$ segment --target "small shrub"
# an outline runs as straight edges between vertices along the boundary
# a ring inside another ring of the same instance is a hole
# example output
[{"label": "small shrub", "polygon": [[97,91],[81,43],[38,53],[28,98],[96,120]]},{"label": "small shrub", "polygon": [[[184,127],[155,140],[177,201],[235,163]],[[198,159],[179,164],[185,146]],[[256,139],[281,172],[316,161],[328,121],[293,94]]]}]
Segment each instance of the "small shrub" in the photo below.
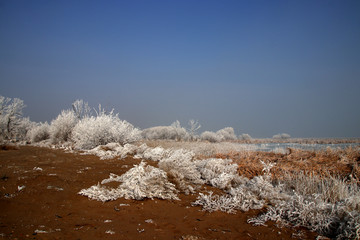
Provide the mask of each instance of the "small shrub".
[{"label": "small shrub", "polygon": [[244,134],[246,133],[242,134],[237,138],[240,140],[248,141],[252,140],[252,137],[248,134]]},{"label": "small shrub", "polygon": [[210,131],[207,131],[203,132],[200,136],[201,140],[212,142],[217,142],[221,141],[221,139],[218,135],[218,134],[215,133]]},{"label": "small shrub", "polygon": [[49,139],[50,137],[50,125],[46,122],[44,123],[40,123],[34,127],[30,129],[27,133],[27,139],[32,143],[34,143]]},{"label": "small shrub", "polygon": [[190,136],[186,129],[182,127],[178,121],[176,121],[170,126],[159,126],[148,128],[143,130],[142,133],[143,138],[150,140],[186,140],[190,139]]},{"label": "small shrub", "polygon": [[236,140],[237,138],[235,134],[234,129],[231,127],[227,127],[222,129],[221,129],[216,132],[216,133],[219,137],[221,142],[222,141]]}]

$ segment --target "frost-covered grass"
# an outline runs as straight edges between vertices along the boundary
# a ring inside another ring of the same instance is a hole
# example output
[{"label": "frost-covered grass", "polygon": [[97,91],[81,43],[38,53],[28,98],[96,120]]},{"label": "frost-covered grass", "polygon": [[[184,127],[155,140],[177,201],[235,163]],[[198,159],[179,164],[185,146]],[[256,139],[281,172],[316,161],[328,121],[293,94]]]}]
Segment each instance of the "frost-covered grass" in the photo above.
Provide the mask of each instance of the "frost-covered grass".
[{"label": "frost-covered grass", "polygon": [[196,156],[212,157],[218,154],[227,154],[231,152],[240,152],[255,151],[256,147],[254,145],[235,143],[237,142],[215,142],[199,141],[195,142],[173,141],[145,141],[146,144],[153,147],[160,146],[166,149],[171,148],[181,149],[185,149],[194,152]]},{"label": "frost-covered grass", "polygon": [[[284,179],[280,181],[272,181],[269,174],[267,173],[262,176],[255,177],[250,180],[245,178],[243,179],[226,191],[224,195],[213,195],[212,191],[208,195],[204,194],[200,194],[197,200],[193,204],[202,206],[205,211],[216,211],[218,210],[232,213],[236,210],[246,211],[250,209],[257,209],[267,206],[267,212],[257,217],[248,220],[248,222],[257,225],[265,225],[267,221],[271,220],[283,225],[302,226],[325,236],[337,239],[360,239],[360,214],[359,210],[360,202],[360,189],[358,183],[353,181],[348,182],[338,177],[320,177],[302,173],[295,175],[288,176]],[[269,165],[265,164],[265,168],[269,169]]]}]

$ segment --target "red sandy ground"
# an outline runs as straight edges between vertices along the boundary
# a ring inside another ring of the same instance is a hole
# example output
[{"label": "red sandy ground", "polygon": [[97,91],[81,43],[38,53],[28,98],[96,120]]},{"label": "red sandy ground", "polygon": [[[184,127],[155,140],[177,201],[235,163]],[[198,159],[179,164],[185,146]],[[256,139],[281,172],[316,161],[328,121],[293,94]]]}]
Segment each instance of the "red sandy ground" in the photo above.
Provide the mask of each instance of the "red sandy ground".
[{"label": "red sandy ground", "polygon": [[[123,160],[114,159],[110,160],[101,160],[97,157],[66,153],[61,150],[24,146],[17,149],[0,150],[0,238],[7,239],[272,239],[315,239],[316,234],[300,228],[279,228],[271,222],[268,227],[261,226],[255,227],[246,222],[248,218],[256,216],[260,211],[239,212],[235,214],[229,214],[221,212],[210,213],[202,211],[200,207],[192,207],[191,202],[195,201],[197,194],[187,196],[180,193],[181,201],[155,200],[148,199],[141,201],[121,199],[104,203],[92,200],[77,194],[81,189],[89,187],[108,177],[111,172],[120,175],[124,173],[140,161],[129,157]],[[18,186],[25,186],[23,190],[18,191]],[[207,191],[211,188],[204,186],[202,190]]]}]

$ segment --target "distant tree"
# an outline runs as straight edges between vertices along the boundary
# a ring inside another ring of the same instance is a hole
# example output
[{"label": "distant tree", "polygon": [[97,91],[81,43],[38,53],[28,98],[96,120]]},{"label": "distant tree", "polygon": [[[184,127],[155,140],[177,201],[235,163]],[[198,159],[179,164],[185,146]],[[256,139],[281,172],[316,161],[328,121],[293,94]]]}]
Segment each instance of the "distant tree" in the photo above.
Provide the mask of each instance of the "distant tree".
[{"label": "distant tree", "polygon": [[274,134],[273,139],[288,139],[292,137],[288,134],[286,133],[281,133],[280,135],[280,133],[275,135]]},{"label": "distant tree", "polygon": [[191,119],[191,121],[190,119],[188,123],[189,127],[188,130],[191,140],[194,140],[196,138],[197,134],[197,129],[198,131],[201,127],[201,126],[197,120],[195,120]]},{"label": "distant tree", "polygon": [[182,128],[180,122],[177,120],[171,124],[171,127],[178,128]]}]

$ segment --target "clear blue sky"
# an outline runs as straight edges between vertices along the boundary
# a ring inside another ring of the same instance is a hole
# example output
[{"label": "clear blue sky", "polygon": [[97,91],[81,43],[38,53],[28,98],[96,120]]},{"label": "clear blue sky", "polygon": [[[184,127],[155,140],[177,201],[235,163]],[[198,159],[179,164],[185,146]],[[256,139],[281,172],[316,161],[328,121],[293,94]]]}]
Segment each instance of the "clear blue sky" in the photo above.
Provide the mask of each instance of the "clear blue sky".
[{"label": "clear blue sky", "polygon": [[94,107],[99,103],[120,113],[120,117],[141,128],[159,125],[168,125],[177,119],[185,125],[189,119],[198,119],[202,126],[201,131],[218,129],[229,126],[233,127],[237,134],[248,133],[254,137],[269,137],[283,131],[294,137],[360,137],[360,0],[333,0],[241,1],[182,0],[154,1],[106,1],[0,0],[0,95],[22,98],[27,106],[24,113],[34,121],[51,121],[64,109],[70,108],[72,101],[82,98]]}]

